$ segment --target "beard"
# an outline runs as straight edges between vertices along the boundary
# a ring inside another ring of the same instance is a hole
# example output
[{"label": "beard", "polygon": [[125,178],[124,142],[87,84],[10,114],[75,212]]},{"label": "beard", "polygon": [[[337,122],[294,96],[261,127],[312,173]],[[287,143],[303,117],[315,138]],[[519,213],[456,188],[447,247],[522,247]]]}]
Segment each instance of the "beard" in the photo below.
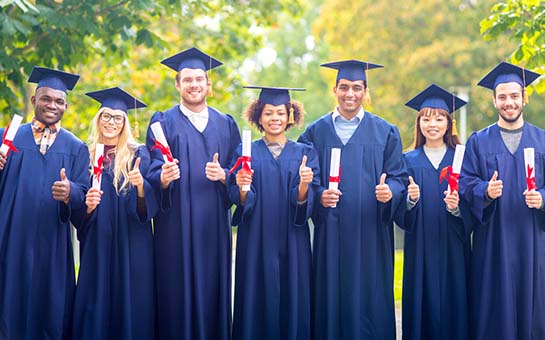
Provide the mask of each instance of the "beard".
[{"label": "beard", "polygon": [[517,121],[520,117],[522,115],[523,111],[521,109],[519,112],[516,116],[512,117],[504,116],[506,115],[502,114],[502,110],[498,110],[498,113],[505,122],[509,123],[513,123]]}]

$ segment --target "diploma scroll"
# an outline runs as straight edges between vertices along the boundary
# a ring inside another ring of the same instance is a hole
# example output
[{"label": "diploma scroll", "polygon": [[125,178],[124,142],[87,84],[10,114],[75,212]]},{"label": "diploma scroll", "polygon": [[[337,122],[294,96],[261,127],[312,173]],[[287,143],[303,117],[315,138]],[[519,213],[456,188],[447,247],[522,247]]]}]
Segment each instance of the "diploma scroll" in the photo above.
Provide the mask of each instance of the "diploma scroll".
[{"label": "diploma scroll", "polygon": [[535,155],[534,148],[524,148],[524,161],[525,165],[526,179],[527,187],[528,191],[535,189],[536,189],[535,168]]},{"label": "diploma scroll", "polygon": [[[337,190],[339,186],[340,180],[340,163],[341,149],[339,148],[332,148],[331,150],[331,154],[329,178],[329,184],[328,188]],[[336,207],[336,204],[335,206],[332,207]]]},{"label": "diploma scroll", "polygon": [[12,119],[11,123],[9,125],[6,129],[2,138],[2,144],[0,147],[0,151],[7,157],[10,151],[18,152],[13,143],[13,141],[22,121],[22,116],[15,114]]},{"label": "diploma scroll", "polygon": [[[251,169],[251,132],[252,131],[244,129],[242,133],[242,153],[243,161],[246,165],[245,169]],[[251,185],[243,185],[242,187],[242,191],[245,192],[250,191]]]},{"label": "diploma scroll", "polygon": [[440,179],[440,183],[445,179],[448,183],[448,190],[450,194],[455,191],[459,191],[458,185],[458,181],[460,174],[462,166],[464,156],[465,152],[465,146],[460,144],[456,145],[452,166],[447,166],[441,170]]},{"label": "diploma scroll", "polygon": [[154,146],[150,149],[159,149],[163,156],[165,162],[173,162],[174,160],[173,156],[170,149],[162,128],[160,122],[155,122],[150,126],[154,136]]},{"label": "diploma scroll", "polygon": [[93,166],[92,187],[100,190],[101,188],[101,182],[103,169],[104,151],[104,144],[97,144],[96,146],[94,159]]}]

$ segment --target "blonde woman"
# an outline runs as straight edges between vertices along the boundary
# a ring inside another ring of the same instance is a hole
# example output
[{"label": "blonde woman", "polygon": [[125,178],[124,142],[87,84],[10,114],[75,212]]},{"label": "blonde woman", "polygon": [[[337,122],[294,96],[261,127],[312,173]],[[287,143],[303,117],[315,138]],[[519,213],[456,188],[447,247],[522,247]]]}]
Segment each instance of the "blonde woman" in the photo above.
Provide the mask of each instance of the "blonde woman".
[{"label": "blonde woman", "polygon": [[103,104],[92,122],[89,141],[91,160],[95,159],[97,144],[104,144],[104,157],[102,162],[101,187],[89,189],[86,196],[86,209],[82,212],[77,225],[78,238],[81,243],[81,262],[76,293],[73,325],[74,339],[154,339],[154,314],[153,245],[151,220],[157,209],[156,199],[145,177],[150,161],[149,153],[144,145],[137,144],[132,135],[127,114],[128,109],[146,106],[118,87],[86,94]]}]

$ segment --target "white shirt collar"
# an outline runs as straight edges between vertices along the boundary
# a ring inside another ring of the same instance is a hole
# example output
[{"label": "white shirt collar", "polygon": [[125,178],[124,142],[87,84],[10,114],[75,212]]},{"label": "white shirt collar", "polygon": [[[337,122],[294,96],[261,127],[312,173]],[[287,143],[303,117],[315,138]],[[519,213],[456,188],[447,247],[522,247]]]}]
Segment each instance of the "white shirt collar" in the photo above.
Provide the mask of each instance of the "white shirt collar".
[{"label": "white shirt collar", "polygon": [[[334,122],[336,118],[340,116],[343,119],[348,120],[342,116],[338,110],[338,106],[337,108],[336,106],[332,114],[332,119]],[[357,114],[352,120],[357,117],[359,120],[361,122],[364,116],[364,110],[362,106]]]}]

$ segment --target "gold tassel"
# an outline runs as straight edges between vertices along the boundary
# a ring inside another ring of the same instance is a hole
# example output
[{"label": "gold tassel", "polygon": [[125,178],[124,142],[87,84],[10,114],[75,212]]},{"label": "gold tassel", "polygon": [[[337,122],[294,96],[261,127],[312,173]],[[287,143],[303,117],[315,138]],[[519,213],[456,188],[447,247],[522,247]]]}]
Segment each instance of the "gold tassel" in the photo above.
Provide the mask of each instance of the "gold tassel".
[{"label": "gold tassel", "polygon": [[457,125],[456,119],[453,118],[452,121],[452,135],[454,136],[458,136],[457,126],[456,123]]},{"label": "gold tassel", "polygon": [[528,96],[527,91],[525,88],[523,91],[523,105],[525,105],[529,103],[529,99]]},{"label": "gold tassel", "polygon": [[363,106],[366,107],[371,106],[372,102],[371,99],[370,90],[371,89],[367,88],[363,100]]},{"label": "gold tassel", "polygon": [[212,97],[214,96],[213,93],[213,88],[212,83],[210,83],[207,94],[208,97]]},{"label": "gold tassel", "polygon": [[135,139],[139,139],[140,136],[139,131],[139,125],[137,120],[135,120],[133,132],[133,136]]},{"label": "gold tassel", "polygon": [[288,124],[293,124],[295,123],[294,116],[294,110],[292,105],[290,105],[288,121]]}]

